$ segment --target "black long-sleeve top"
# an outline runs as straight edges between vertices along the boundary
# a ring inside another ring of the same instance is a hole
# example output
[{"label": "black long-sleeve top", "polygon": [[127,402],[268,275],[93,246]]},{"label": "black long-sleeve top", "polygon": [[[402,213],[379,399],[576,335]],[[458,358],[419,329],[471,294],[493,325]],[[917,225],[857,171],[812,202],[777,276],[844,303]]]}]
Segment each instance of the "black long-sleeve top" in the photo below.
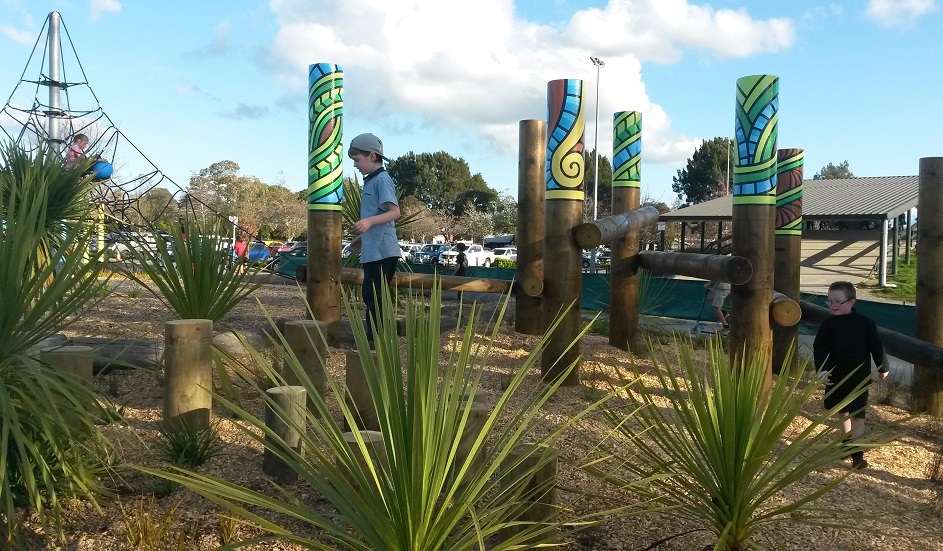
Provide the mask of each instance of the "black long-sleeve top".
[{"label": "black long-sleeve top", "polygon": [[848,315],[833,315],[821,324],[814,340],[813,349],[814,362],[819,371],[832,371],[831,380],[836,383],[851,375],[849,382],[856,384],[870,376],[871,357],[880,372],[884,373],[889,371],[883,346],[878,335],[876,325],[872,320],[852,310]]}]

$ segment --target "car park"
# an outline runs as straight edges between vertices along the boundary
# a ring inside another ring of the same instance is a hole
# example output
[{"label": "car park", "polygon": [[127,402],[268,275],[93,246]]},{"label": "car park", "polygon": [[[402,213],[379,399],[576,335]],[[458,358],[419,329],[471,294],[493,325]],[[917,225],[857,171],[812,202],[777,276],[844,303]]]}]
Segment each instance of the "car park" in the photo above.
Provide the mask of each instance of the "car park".
[{"label": "car park", "polygon": [[[489,267],[494,263],[495,257],[495,253],[482,247],[484,246],[477,244],[466,245],[465,254],[468,260],[468,266],[480,266]],[[439,263],[446,265],[450,265],[455,264],[458,252],[457,245],[439,254]]]},{"label": "car park", "polygon": [[440,254],[450,248],[450,246],[446,244],[429,244],[424,246],[418,255],[418,263],[433,264],[438,263]]}]

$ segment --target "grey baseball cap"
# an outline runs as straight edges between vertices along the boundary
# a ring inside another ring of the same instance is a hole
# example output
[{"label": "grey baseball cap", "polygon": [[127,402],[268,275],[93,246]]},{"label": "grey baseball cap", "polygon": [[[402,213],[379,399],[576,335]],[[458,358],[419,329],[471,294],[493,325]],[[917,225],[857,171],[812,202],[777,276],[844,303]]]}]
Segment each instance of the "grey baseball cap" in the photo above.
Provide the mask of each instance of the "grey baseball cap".
[{"label": "grey baseball cap", "polygon": [[365,133],[357,136],[351,141],[350,148],[368,152],[373,152],[378,154],[383,159],[387,161],[391,160],[383,155],[383,142],[377,137],[370,133]]}]

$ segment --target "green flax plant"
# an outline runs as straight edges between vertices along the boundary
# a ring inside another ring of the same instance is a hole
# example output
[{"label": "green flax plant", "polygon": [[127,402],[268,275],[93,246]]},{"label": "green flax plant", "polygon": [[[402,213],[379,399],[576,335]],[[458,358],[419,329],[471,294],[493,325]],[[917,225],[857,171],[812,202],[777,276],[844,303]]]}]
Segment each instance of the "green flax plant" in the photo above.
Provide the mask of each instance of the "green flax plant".
[{"label": "green flax plant", "polygon": [[[47,535],[62,534],[59,523],[63,498],[80,497],[93,502],[103,489],[98,480],[103,473],[108,446],[95,424],[100,407],[93,390],[74,378],[56,373],[32,357],[32,348],[49,335],[67,327],[84,309],[102,298],[109,279],[99,278],[101,266],[95,254],[87,261],[81,257],[89,244],[87,180],[83,180],[79,169],[66,167],[43,146],[32,158],[14,145],[5,145],[2,154],[4,164],[0,169],[0,384],[0,536],[5,546],[16,546],[21,539],[17,508],[29,508],[38,515]],[[74,204],[85,204],[85,209],[73,208],[50,211],[51,202],[62,200],[57,191],[69,177],[85,183],[70,188],[84,193]],[[70,216],[70,220],[53,220],[53,216]]]},{"label": "green flax plant", "polygon": [[[283,488],[274,498],[220,479],[174,467],[168,473],[141,467],[146,472],[174,480],[270,532],[271,536],[238,542],[241,546],[272,539],[290,540],[309,548],[371,550],[506,549],[556,534],[561,522],[529,523],[513,520],[515,510],[533,495],[525,491],[523,481],[550,460],[550,451],[541,452],[535,468],[512,471],[511,450],[523,442],[546,445],[551,450],[564,430],[599,404],[556,426],[547,426],[541,408],[565,377],[549,384],[527,379],[548,340],[544,337],[512,376],[507,388],[498,398],[464,460],[457,453],[482,379],[507,302],[484,324],[478,306],[467,307],[467,322],[456,330],[448,353],[444,353],[441,332],[441,287],[436,284],[428,301],[410,296],[404,304],[406,336],[402,344],[396,332],[396,308],[387,293],[380,293],[385,303],[375,340],[376,354],[371,353],[364,325],[347,295],[344,302],[384,441],[384,451],[375,456],[368,452],[370,445],[355,431],[352,446],[345,441],[342,420],[355,427],[360,415],[345,402],[346,390],[327,372],[327,400],[322,398],[280,334],[273,339],[293,377],[301,381],[314,407],[300,424],[266,396],[266,402],[286,425],[302,433],[302,452],[293,450],[260,420],[221,395],[215,399],[244,421],[244,431],[291,466],[305,483],[334,507],[326,513]],[[265,516],[268,512],[286,515],[309,525],[311,534],[292,533]],[[522,528],[521,532],[505,541],[493,541],[502,527]],[[259,357],[275,384],[284,385],[283,377]],[[335,418],[326,402],[335,403],[343,419]],[[485,454],[484,467],[474,468],[476,454]],[[589,520],[573,519],[570,527]]]},{"label": "green flax plant", "polygon": [[125,272],[126,276],[140,284],[182,319],[207,319],[217,322],[268,279],[272,275],[260,276],[262,268],[258,266],[239,274],[239,263],[229,261],[227,243],[220,231],[205,232],[196,224],[191,225],[185,236],[178,223],[170,227],[170,251],[158,238],[156,250],[151,250],[146,247],[140,250],[141,263],[133,262]]},{"label": "green flax plant", "polygon": [[[587,469],[619,486],[631,486],[630,477],[650,477],[654,473],[670,473],[668,477],[652,477],[650,485],[634,485],[633,490],[713,534],[715,550],[740,550],[760,547],[757,538],[769,525],[781,521],[836,526],[846,521],[846,513],[815,508],[815,501],[842,484],[851,471],[827,475],[833,478],[813,487],[795,488],[795,484],[843,459],[848,453],[830,420],[857,395],[864,391],[862,386],[834,408],[811,416],[808,423],[795,421],[808,415],[802,409],[825,384],[817,378],[802,378],[804,366],[781,373],[765,394],[763,371],[769,368],[758,355],[746,358],[738,365],[730,365],[719,339],[710,345],[707,369],[698,367],[690,343],[676,341],[677,356],[669,358],[663,347],[652,352],[657,382],[651,390],[639,381],[630,385],[624,398],[609,401],[604,409],[617,444],[604,446],[627,475],[618,475],[593,463]],[[858,444],[865,448],[879,445],[887,437],[879,430]],[[626,409],[635,411],[635,421],[628,422],[622,412]],[[632,449],[631,458],[618,450]]]}]

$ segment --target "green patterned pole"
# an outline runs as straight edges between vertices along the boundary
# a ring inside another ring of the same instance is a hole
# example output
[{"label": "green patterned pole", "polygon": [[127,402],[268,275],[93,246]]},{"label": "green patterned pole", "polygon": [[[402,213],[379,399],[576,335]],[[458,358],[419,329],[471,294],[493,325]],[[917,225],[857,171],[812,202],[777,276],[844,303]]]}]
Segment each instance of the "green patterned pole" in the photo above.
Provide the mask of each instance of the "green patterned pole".
[{"label": "green patterned pole", "polygon": [[327,63],[309,65],[308,202],[308,236],[306,300],[316,319],[327,324],[327,339],[329,343],[335,342],[339,334],[341,307],[340,297],[343,182],[342,160],[343,156],[342,122],[343,114],[343,71],[339,65]]},{"label": "green patterned pole", "polygon": [[[547,261],[544,272],[544,307],[543,322],[545,335],[564,309],[570,308],[556,326],[542,355],[541,370],[543,378],[548,381],[558,379],[570,365],[579,362],[579,343],[575,342],[581,327],[580,305],[582,276],[582,255],[573,235],[573,229],[581,222],[584,197],[584,144],[585,106],[582,80],[563,79],[548,82],[548,116],[547,133],[544,254]],[[578,364],[561,384],[578,386],[580,379]]]},{"label": "green patterned pole", "polygon": [[[735,150],[733,189],[733,255],[745,257],[753,266],[753,278],[745,284],[732,286],[732,314],[730,348],[732,363],[736,366],[746,354],[758,354],[771,373],[772,357],[772,335],[770,313],[773,289],[774,225],[776,204],[777,133],[778,117],[778,77],[767,75],[755,75],[737,79],[736,134],[737,146]],[[767,388],[772,380],[768,373]]]},{"label": "green patterned pole", "polygon": [[[804,153],[802,149],[780,149],[777,153],[776,219],[775,228],[774,289],[799,303],[800,298],[800,272],[802,233],[802,204]],[[797,364],[798,325],[786,327],[773,326],[773,372],[778,374],[782,367],[795,368]],[[788,366],[785,365],[789,349],[793,349]]]},{"label": "green patterned pole", "polygon": [[[639,228],[631,228],[627,233],[611,242],[610,304],[609,345],[625,350],[639,352],[640,342],[638,336],[638,305],[639,291],[638,270]],[[638,209],[640,205],[640,185],[642,113],[633,111],[614,113],[613,137],[612,198],[611,209],[612,214],[620,214]]]}]

